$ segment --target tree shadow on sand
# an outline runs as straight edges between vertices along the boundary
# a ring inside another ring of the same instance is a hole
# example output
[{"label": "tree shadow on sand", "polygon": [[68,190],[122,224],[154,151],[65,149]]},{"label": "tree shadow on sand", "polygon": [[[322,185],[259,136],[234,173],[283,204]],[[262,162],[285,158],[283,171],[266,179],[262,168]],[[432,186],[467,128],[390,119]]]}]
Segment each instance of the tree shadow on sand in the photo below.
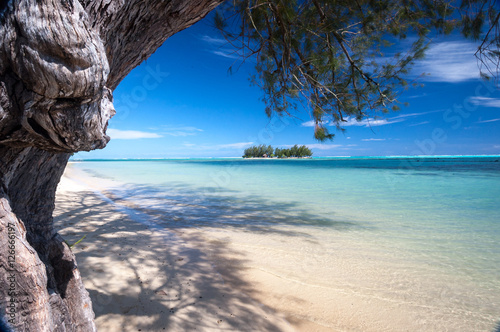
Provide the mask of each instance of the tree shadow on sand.
[{"label": "tree shadow on sand", "polygon": [[[102,330],[111,331],[119,326],[118,330],[123,331],[198,330],[263,331],[282,331],[290,328],[284,320],[271,310],[256,303],[253,299],[258,291],[242,278],[242,266],[246,260],[243,254],[233,253],[232,258],[225,260],[223,279],[214,267],[213,262],[228,249],[225,242],[208,243],[202,237],[203,227],[235,228],[248,232],[264,232],[303,238],[310,241],[315,241],[311,234],[282,226],[291,225],[328,226],[342,231],[361,226],[348,222],[339,222],[301,211],[299,203],[269,203],[257,197],[238,198],[229,194],[200,196],[196,190],[183,187],[172,188],[170,194],[152,187],[126,187],[118,192],[107,192],[103,195],[92,191],[59,192],[56,203],[55,222],[64,238],[71,244],[86,235],[85,239],[74,248],[81,273],[92,299],[98,327]],[[186,228],[197,229],[191,233],[187,242],[162,227],[179,232]],[[109,204],[111,199],[116,205]]]},{"label": "tree shadow on sand", "polygon": [[108,197],[118,204],[129,207],[134,210],[144,212],[153,217],[155,221],[169,228],[202,227],[234,227],[240,229],[245,229],[253,232],[260,231],[275,233],[292,236],[309,236],[303,232],[287,232],[278,226],[296,226],[327,227],[332,230],[347,231],[352,229],[365,227],[361,223],[343,220],[335,220],[332,215],[327,216],[315,214],[306,209],[301,202],[293,201],[270,201],[256,195],[249,195],[241,196],[240,192],[223,188],[193,188],[183,184],[170,183],[166,186],[133,186],[129,185],[122,189],[104,192]]}]

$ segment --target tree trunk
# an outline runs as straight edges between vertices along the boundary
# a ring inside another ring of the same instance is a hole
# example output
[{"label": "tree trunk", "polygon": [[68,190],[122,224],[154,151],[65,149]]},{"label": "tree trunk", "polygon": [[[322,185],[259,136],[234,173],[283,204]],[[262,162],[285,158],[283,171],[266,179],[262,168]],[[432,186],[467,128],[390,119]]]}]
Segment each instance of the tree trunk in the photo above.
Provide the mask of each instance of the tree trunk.
[{"label": "tree trunk", "polygon": [[82,283],[74,256],[61,237],[54,231],[52,215],[56,188],[71,153],[105,147],[110,138],[105,133],[109,118],[114,115],[112,92],[127,74],[155,51],[168,37],[200,20],[222,0],[14,0],[0,2],[0,309],[0,315],[15,331],[96,331],[90,298]]}]

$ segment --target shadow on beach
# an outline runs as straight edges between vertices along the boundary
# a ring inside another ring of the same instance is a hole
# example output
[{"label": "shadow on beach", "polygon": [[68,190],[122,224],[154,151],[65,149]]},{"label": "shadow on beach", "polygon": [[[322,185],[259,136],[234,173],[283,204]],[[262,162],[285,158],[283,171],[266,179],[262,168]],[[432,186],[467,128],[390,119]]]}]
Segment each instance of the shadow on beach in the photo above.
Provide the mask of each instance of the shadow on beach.
[{"label": "shadow on beach", "polygon": [[[245,261],[243,255],[235,254],[232,259],[224,259],[225,266],[216,266],[224,271],[222,277],[213,265],[216,257],[227,250],[225,242],[208,243],[201,237],[203,224],[209,222],[211,227],[245,226],[248,231],[272,231],[271,224],[285,221],[287,217],[272,211],[270,206],[260,205],[258,215],[248,215],[260,202],[251,199],[247,205],[236,207],[230,199],[217,209],[210,209],[204,214],[192,209],[204,209],[200,206],[185,206],[185,202],[159,201],[165,209],[144,208],[109,194],[122,208],[118,209],[97,193],[90,191],[69,191],[58,192],[54,217],[56,226],[64,238],[71,244],[86,236],[74,249],[82,277],[92,299],[98,328],[107,331],[141,331],[181,330],[282,331],[291,330],[290,325],[276,313],[252,300],[258,291],[242,278],[243,269],[239,268]],[[200,231],[190,232],[187,241],[172,232],[136,221],[147,218],[163,227],[181,232],[189,222]],[[153,188],[136,188],[129,198],[150,194]],[[307,236],[299,233],[278,231],[286,236]],[[240,221],[251,217],[252,223],[246,226]],[[313,225],[322,222],[305,215]],[[227,221],[229,214],[236,220]],[[169,206],[173,211],[164,210]]]},{"label": "shadow on beach", "polygon": [[115,203],[129,207],[137,211],[142,211],[153,217],[154,221],[170,229],[192,227],[231,227],[256,232],[276,233],[287,236],[309,236],[308,233],[286,230],[279,226],[298,226],[327,227],[332,230],[344,231],[356,228],[364,227],[359,223],[342,220],[334,220],[332,215],[322,216],[312,213],[300,202],[290,200],[282,201],[270,201],[256,195],[248,195],[241,197],[239,192],[223,188],[191,188],[185,184],[170,184],[159,186],[128,186],[122,189],[105,192],[106,196],[112,199]]}]

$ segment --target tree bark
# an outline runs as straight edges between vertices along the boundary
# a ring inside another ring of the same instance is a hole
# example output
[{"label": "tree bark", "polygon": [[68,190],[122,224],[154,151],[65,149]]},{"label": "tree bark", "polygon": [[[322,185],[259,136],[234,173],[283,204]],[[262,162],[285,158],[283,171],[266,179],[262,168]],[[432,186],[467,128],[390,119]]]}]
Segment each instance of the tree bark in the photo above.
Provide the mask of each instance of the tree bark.
[{"label": "tree bark", "polygon": [[96,331],[90,298],[82,283],[74,255],[53,227],[52,213],[54,208],[55,190],[71,153],[105,147],[110,138],[106,135],[107,122],[114,114],[112,91],[129,72],[152,54],[168,37],[198,21],[223,0],[13,0],[0,2],[0,310],[0,315],[15,331]]}]

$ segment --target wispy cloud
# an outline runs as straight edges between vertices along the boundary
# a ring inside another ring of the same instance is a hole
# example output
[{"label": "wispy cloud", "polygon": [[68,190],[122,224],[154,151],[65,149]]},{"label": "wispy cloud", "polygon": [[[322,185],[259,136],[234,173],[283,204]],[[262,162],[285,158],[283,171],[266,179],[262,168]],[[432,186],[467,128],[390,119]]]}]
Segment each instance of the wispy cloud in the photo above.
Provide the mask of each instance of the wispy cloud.
[{"label": "wispy cloud", "polygon": [[[302,126],[307,127],[314,127],[315,125],[315,121],[313,120],[309,120],[311,121],[304,122],[300,125]],[[323,122],[324,125],[328,125],[329,124],[328,120],[327,122]]]},{"label": "wispy cloud", "polygon": [[374,138],[370,138],[368,139],[362,139],[362,141],[384,141],[387,139],[378,139]]},{"label": "wispy cloud", "polygon": [[[342,127],[357,126],[371,127],[387,125],[394,123],[405,121],[401,118],[383,119],[367,118],[359,121],[352,117],[347,117],[344,121],[340,123]],[[315,120],[311,120],[301,124],[302,126],[307,127],[315,127]],[[334,123],[331,121],[322,122],[324,126],[334,126]]]},{"label": "wispy cloud", "polygon": [[232,50],[212,50],[211,53],[227,58],[232,59],[240,59],[241,57],[239,54]]},{"label": "wispy cloud", "polygon": [[198,151],[207,151],[230,150],[240,150],[250,146],[255,143],[253,142],[241,142],[225,144],[216,144],[212,145],[204,144],[194,144],[189,142],[185,142],[182,144],[187,150]]},{"label": "wispy cloud", "polygon": [[220,38],[216,38],[206,35],[205,35],[200,38],[206,43],[211,44],[216,46],[220,46],[228,43],[227,42],[225,39]]},{"label": "wispy cloud", "polygon": [[162,134],[164,135],[178,137],[192,136],[197,134],[201,132],[203,132],[203,130],[195,127],[187,126],[175,127],[171,127],[165,126],[167,127],[162,127]]},{"label": "wispy cloud", "polygon": [[441,113],[444,111],[442,110],[433,110],[435,111],[430,111],[414,113],[401,114],[390,119],[398,119],[412,117],[416,117],[433,113]]},{"label": "wispy cloud", "polygon": [[430,46],[424,59],[417,62],[413,69],[414,75],[420,75],[423,73],[430,74],[423,77],[422,80],[426,81],[445,82],[460,82],[479,78],[479,70],[477,60],[474,55],[478,46],[470,42],[460,41],[451,41],[449,42],[442,42],[433,44]]},{"label": "wispy cloud", "polygon": [[418,126],[430,123],[430,121],[425,121],[421,122],[413,124],[408,125],[409,127]]},{"label": "wispy cloud", "polygon": [[116,140],[121,139],[133,139],[154,138],[159,138],[164,137],[156,133],[147,132],[130,130],[123,130],[108,128],[107,133],[111,138]]},{"label": "wispy cloud", "polygon": [[236,143],[217,145],[216,147],[220,149],[242,149],[250,146],[254,143],[252,142],[239,142],[241,143]]},{"label": "wispy cloud", "polygon": [[495,98],[483,97],[470,97],[469,100],[473,105],[481,106],[486,107],[500,108],[500,99]]},{"label": "wispy cloud", "polygon": [[342,145],[334,144],[307,144],[306,146],[311,149],[325,150],[336,149],[340,147],[342,147]]},{"label": "wispy cloud", "polygon": [[408,96],[404,97],[407,99],[414,99],[426,97],[429,94],[425,93],[421,93],[423,94],[420,94]]},{"label": "wispy cloud", "polygon": [[498,119],[493,119],[480,121],[474,122],[477,123],[488,123],[500,121],[500,118],[496,118]]},{"label": "wispy cloud", "polygon": [[383,119],[367,118],[360,121],[358,121],[354,118],[349,117],[346,121],[341,124],[344,126],[358,126],[371,127],[387,125],[395,123],[405,121],[401,118]]},{"label": "wispy cloud", "polygon": [[358,144],[349,144],[345,145],[337,144],[322,144],[319,143],[315,144],[304,144],[311,149],[321,150],[323,151],[332,150],[336,152],[343,152],[341,153],[356,151],[361,151],[365,149],[357,148]]},{"label": "wispy cloud", "polygon": [[[444,112],[441,110],[437,110],[431,111],[424,112],[403,114],[386,119],[368,118],[358,121],[353,117],[347,117],[344,122],[340,122],[342,127],[356,126],[369,127],[373,127],[393,124],[398,123],[405,121],[409,118],[416,117],[433,113],[437,113]],[[305,127],[315,127],[315,120],[309,120],[311,121],[303,122],[301,125]],[[323,126],[334,126],[333,121],[323,121]],[[424,122],[422,122],[417,125],[424,124]]]},{"label": "wispy cloud", "polygon": [[231,59],[241,59],[242,55],[233,47],[232,47],[230,43],[224,39],[211,37],[207,35],[205,35],[200,38],[207,44],[209,48],[208,51],[213,54],[226,58]]}]

